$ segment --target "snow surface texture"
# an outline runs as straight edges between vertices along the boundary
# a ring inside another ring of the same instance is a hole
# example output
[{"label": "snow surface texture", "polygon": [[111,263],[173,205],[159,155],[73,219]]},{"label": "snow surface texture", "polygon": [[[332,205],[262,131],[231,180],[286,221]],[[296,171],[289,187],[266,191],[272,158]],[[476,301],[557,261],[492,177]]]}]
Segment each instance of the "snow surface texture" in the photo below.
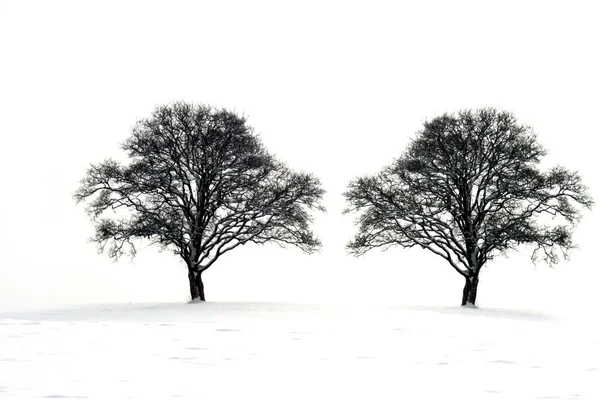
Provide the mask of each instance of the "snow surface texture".
[{"label": "snow surface texture", "polygon": [[0,313],[0,398],[132,399],[448,399],[600,399],[600,337],[598,329],[576,321],[532,313],[505,310],[402,306],[333,306],[251,303],[213,303],[195,304],[87,306],[57,311]]}]

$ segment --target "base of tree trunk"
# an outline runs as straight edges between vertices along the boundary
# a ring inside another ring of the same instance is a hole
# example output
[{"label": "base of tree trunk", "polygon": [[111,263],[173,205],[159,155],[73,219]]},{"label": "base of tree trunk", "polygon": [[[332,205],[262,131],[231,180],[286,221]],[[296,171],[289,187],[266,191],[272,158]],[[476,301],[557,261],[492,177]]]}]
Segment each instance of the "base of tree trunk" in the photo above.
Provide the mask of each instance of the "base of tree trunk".
[{"label": "base of tree trunk", "polygon": [[475,307],[476,302],[478,281],[478,276],[477,275],[473,276],[465,277],[465,285],[463,290],[463,294],[461,304],[463,306]]},{"label": "base of tree trunk", "polygon": [[190,287],[190,295],[192,301],[205,301],[204,285],[202,281],[201,272],[197,272],[189,271],[188,275]]}]

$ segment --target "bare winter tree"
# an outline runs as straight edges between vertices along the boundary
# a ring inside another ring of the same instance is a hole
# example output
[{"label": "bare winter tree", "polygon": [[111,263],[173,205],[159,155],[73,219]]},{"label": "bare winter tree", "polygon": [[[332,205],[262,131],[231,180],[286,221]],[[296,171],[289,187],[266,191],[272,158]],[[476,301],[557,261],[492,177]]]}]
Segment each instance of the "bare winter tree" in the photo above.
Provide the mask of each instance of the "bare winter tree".
[{"label": "bare winter tree", "polygon": [[556,166],[545,173],[539,169],[539,162],[546,152],[538,143],[531,129],[518,123],[513,114],[489,108],[443,115],[425,123],[402,156],[378,174],[353,180],[345,194],[348,206],[345,212],[358,212],[358,233],[347,246],[353,254],[360,255],[374,248],[388,248],[396,245],[407,248],[416,246],[426,249],[443,258],[466,280],[461,305],[475,304],[480,271],[487,261],[522,244],[533,245],[533,260],[540,255],[550,264],[557,263],[560,254],[566,257],[573,247],[572,230],[580,218],[579,205],[590,209],[593,202],[577,173]]},{"label": "bare winter tree", "polygon": [[163,249],[169,250],[180,256],[187,265],[191,298],[205,300],[202,273],[212,266],[223,254],[243,244],[271,242],[295,246],[309,253],[319,248],[321,244],[309,229],[312,211],[324,210],[321,201],[323,191],[318,179],[308,174],[294,172],[267,152],[244,118],[226,110],[179,102],[156,109],[150,118],[139,121],[133,129],[132,135],[122,146],[130,161],[124,165],[110,159],[90,167],[74,196],[77,202],[87,201],[87,211],[95,224],[96,232],[94,239],[101,251],[107,250],[110,257],[117,258],[126,252],[135,254],[135,240],[145,239]]}]

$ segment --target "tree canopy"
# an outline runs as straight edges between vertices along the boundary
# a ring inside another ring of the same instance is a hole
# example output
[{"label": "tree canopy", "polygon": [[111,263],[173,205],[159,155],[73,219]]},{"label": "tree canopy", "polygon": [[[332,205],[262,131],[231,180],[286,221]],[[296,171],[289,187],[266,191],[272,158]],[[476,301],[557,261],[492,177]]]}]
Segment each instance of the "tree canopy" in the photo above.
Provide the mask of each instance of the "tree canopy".
[{"label": "tree canopy", "polygon": [[543,172],[539,164],[546,153],[531,128],[517,122],[514,114],[490,108],[441,115],[426,122],[401,157],[374,176],[361,177],[351,181],[344,195],[348,205],[346,211],[358,213],[358,233],[348,245],[351,254],[360,255],[374,248],[405,247],[422,247],[443,258],[466,280],[461,304],[475,304],[480,270],[488,261],[521,245],[533,245],[532,259],[542,258],[550,264],[556,263],[562,255],[567,257],[573,246],[572,231],[581,216],[580,207],[592,208],[593,201],[578,174],[559,165]]},{"label": "tree canopy", "polygon": [[96,233],[93,241],[111,257],[117,258],[127,251],[134,256],[136,240],[146,240],[162,249],[170,250],[184,260],[187,266],[192,299],[205,299],[201,274],[215,263],[220,256],[243,244],[272,242],[297,247],[309,253],[320,248],[320,242],[310,229],[313,211],[324,211],[321,201],[324,192],[318,179],[311,174],[294,172],[268,152],[245,118],[229,111],[208,106],[178,102],[157,108],[150,117],[137,122],[130,137],[121,146],[130,161],[126,165],[110,159],[91,165],[74,196],[77,202],[86,202],[88,212],[94,222]]}]

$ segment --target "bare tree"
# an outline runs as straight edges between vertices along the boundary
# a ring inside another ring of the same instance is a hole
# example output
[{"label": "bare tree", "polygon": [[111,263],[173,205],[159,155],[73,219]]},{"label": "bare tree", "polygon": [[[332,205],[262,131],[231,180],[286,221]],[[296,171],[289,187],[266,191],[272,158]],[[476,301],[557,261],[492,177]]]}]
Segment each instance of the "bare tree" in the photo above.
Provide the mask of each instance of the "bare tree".
[{"label": "bare tree", "polygon": [[531,129],[518,123],[513,114],[489,108],[443,115],[426,122],[402,156],[378,174],[352,180],[345,195],[348,205],[346,212],[358,212],[358,232],[348,246],[352,254],[360,255],[374,248],[388,248],[396,245],[407,248],[416,246],[426,249],[443,258],[466,280],[461,305],[475,304],[480,271],[487,261],[522,244],[533,245],[533,261],[540,255],[550,264],[557,263],[560,254],[566,257],[573,247],[572,230],[580,218],[579,205],[589,208],[594,204],[579,175],[562,167],[555,167],[546,172],[539,170],[539,163],[546,152],[538,143]]},{"label": "bare tree", "polygon": [[271,242],[295,246],[308,253],[320,248],[320,243],[310,230],[311,211],[324,210],[321,201],[323,193],[319,180],[310,174],[294,172],[267,152],[244,118],[226,110],[179,102],[156,109],[150,118],[139,121],[133,129],[131,136],[122,146],[130,161],[124,165],[110,159],[90,167],[74,196],[77,202],[87,201],[87,210],[95,225],[96,233],[93,239],[110,257],[117,258],[126,252],[135,255],[135,240],[145,239],[160,248],[169,250],[181,257],[187,265],[191,298],[205,300],[202,274],[224,254],[242,244]]}]

